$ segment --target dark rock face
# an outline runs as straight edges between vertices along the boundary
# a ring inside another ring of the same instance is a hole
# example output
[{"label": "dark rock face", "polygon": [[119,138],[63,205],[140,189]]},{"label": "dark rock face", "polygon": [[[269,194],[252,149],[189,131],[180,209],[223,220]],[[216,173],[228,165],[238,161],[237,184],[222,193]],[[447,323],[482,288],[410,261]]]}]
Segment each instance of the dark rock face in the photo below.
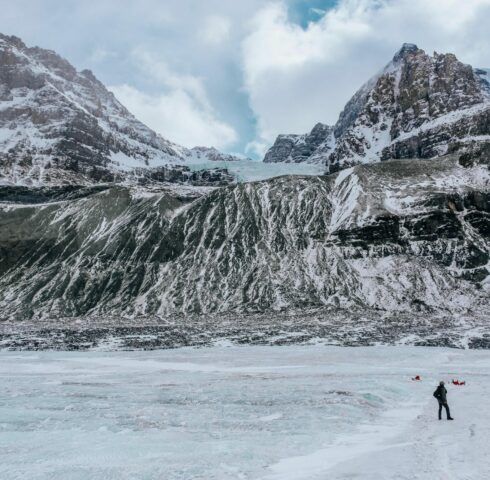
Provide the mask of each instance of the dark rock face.
[{"label": "dark rock face", "polygon": [[52,318],[88,315],[112,315],[139,316],[237,311],[254,312],[308,307],[365,308],[392,311],[464,312],[487,309],[490,217],[489,173],[485,166],[462,167],[457,156],[436,160],[399,160],[358,167],[325,177],[286,177],[217,189],[197,199],[185,198],[177,191],[113,187],[98,191],[41,192],[42,204],[26,196],[26,191],[6,191],[0,212],[0,309],[3,319]]},{"label": "dark rock face", "polygon": [[[19,38],[0,35],[0,182],[4,183],[28,185],[45,185],[106,183],[131,181],[136,175],[133,169],[139,169],[159,167],[170,169],[169,164],[181,164],[194,157],[195,152],[167,141],[137,120],[88,69],[78,73],[75,68],[54,52],[38,48],[28,48]],[[196,149],[203,160],[234,160],[234,156],[222,154],[213,148]],[[157,172],[148,172],[146,176],[156,178]]]},{"label": "dark rock face", "polygon": [[236,178],[229,174],[227,169],[219,168],[195,171],[191,171],[188,166],[169,165],[151,169],[143,168],[134,169],[130,178],[139,185],[151,185],[157,183],[176,183],[184,185],[201,186],[213,186],[218,187],[232,184],[236,182]]},{"label": "dark rock face", "polygon": [[279,135],[274,144],[265,155],[264,162],[268,163],[283,162],[291,163],[308,162],[316,163],[314,153],[318,151],[327,152],[331,149],[331,145],[333,138],[333,132],[332,127],[318,122],[309,134],[301,135]]},{"label": "dark rock face", "polygon": [[462,116],[462,118],[451,123],[438,125],[431,128],[420,131],[416,135],[395,141],[381,152],[381,160],[393,158],[431,158],[439,156],[441,153],[454,153],[459,151],[466,153],[477,148],[481,149],[490,146],[490,108],[468,116]]},{"label": "dark rock face", "polygon": [[326,160],[328,171],[335,171],[362,162],[371,162],[393,158],[432,158],[466,148],[465,142],[471,140],[486,143],[489,132],[488,117],[490,109],[490,98],[485,83],[473,68],[460,62],[451,54],[436,54],[432,57],[413,45],[405,45],[395,56],[393,60],[381,74],[364,86],[356,96],[355,107],[348,104],[341,116],[341,125],[336,130],[338,137],[335,151]]},{"label": "dark rock face", "polygon": [[[319,161],[325,164],[330,173],[361,163],[370,163],[382,160],[404,158],[433,158],[459,151],[463,153],[475,149],[475,145],[484,145],[490,143],[490,87],[488,71],[463,64],[452,54],[435,54],[431,57],[413,44],[405,44],[383,71],[367,82],[346,105],[333,129],[335,139],[332,143],[332,148],[325,150],[319,148],[301,161]],[[274,146],[265,157],[282,162],[289,154],[286,149],[278,150]]]},{"label": "dark rock face", "polygon": [[294,150],[295,144],[304,139],[304,135],[296,135],[292,134],[290,135],[279,135],[276,140],[274,144],[267,152],[265,156],[263,161],[266,163],[287,162],[288,159],[292,159],[291,152]]}]

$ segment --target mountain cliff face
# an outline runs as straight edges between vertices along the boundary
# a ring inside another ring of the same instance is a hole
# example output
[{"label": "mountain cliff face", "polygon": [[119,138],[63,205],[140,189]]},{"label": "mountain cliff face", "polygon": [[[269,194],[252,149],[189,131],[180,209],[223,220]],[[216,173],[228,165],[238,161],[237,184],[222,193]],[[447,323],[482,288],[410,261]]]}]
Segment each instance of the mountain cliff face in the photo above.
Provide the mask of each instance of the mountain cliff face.
[{"label": "mountain cliff face", "polygon": [[[187,160],[194,157],[194,152],[164,139],[135,118],[88,70],[77,72],[75,68],[54,52],[35,47],[29,49],[19,38],[0,35],[0,182],[6,184],[39,185],[74,184],[90,184],[100,182],[130,182],[141,177],[141,169],[162,168],[171,169],[170,164],[185,164]],[[229,155],[220,154],[216,149],[200,149],[201,156],[208,160],[229,159]],[[151,171],[147,171],[145,177],[155,177]]]},{"label": "mountain cliff face", "polygon": [[330,150],[313,152],[310,158],[325,163],[328,172],[336,171],[356,164],[403,158],[432,158],[458,151],[478,151],[490,141],[490,84],[488,80],[488,71],[471,67],[460,62],[451,54],[436,54],[430,56],[414,45],[405,44],[386,67],[359,90],[347,104],[333,129],[334,135]]},{"label": "mountain cliff face", "polygon": [[263,159],[265,163],[285,162],[290,163],[306,162],[311,163],[317,163],[321,162],[323,155],[327,155],[332,149],[334,139],[333,132],[333,128],[322,123],[318,123],[309,134],[299,135],[279,135],[274,144],[268,151]]},{"label": "mountain cliff face", "polygon": [[97,315],[143,315],[232,311],[251,312],[326,305],[335,308],[366,308],[393,311],[433,311],[464,312],[487,309],[490,238],[490,176],[487,166],[476,163],[463,168],[457,155],[434,160],[389,161],[371,165],[360,165],[326,177],[285,177],[217,189],[194,200],[176,191],[103,186],[60,193],[40,191],[21,194],[13,186],[2,200],[0,214],[0,306],[3,319]]}]

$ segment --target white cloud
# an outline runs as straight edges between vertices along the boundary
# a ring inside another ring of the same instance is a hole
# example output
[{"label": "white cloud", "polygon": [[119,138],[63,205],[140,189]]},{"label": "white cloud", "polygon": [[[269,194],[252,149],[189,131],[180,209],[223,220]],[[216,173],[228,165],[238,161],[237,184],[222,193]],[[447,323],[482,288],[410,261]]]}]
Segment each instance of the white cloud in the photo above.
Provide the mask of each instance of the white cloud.
[{"label": "white cloud", "polygon": [[113,58],[117,57],[117,54],[114,52],[100,47],[96,47],[90,55],[89,57],[90,61],[95,63],[98,64],[106,61]]},{"label": "white cloud", "polygon": [[320,16],[323,16],[326,12],[327,11],[322,9],[316,8],[310,8],[309,11],[313,14]]},{"label": "white cloud", "polygon": [[335,8],[326,12],[319,20],[303,28],[288,19],[287,1],[271,3],[261,9],[252,22],[250,32],[242,44],[242,54],[245,87],[249,95],[251,107],[257,118],[257,138],[249,147],[254,148],[273,141],[278,133],[302,133],[308,131],[319,121],[334,123],[346,102],[359,87],[387,63],[402,43],[412,42],[429,51],[453,52],[463,61],[478,66],[490,65],[490,37],[487,32],[490,19],[490,0],[340,0]]},{"label": "white cloud", "polygon": [[134,48],[130,56],[133,65],[144,73],[146,77],[151,79],[158,84],[161,88],[173,90],[183,90],[204,108],[209,110],[211,109],[207,95],[201,79],[193,75],[176,73],[168,66],[166,62],[143,49]]},{"label": "white cloud", "polygon": [[209,15],[204,20],[204,24],[200,32],[201,38],[207,43],[213,45],[217,45],[224,41],[229,37],[231,29],[231,23],[229,19],[223,16],[217,15]]},{"label": "white cloud", "polygon": [[255,141],[248,142],[246,145],[245,149],[245,153],[259,158],[263,158],[267,151],[270,145],[270,144],[263,141],[253,140]]},{"label": "white cloud", "polygon": [[182,74],[172,71],[165,62],[142,49],[134,49],[130,55],[130,61],[134,68],[139,69],[154,85],[154,93],[144,92],[133,86],[126,84],[109,87],[116,96],[137,118],[167,139],[187,147],[200,146],[213,146],[219,149],[226,149],[235,143],[238,138],[236,131],[230,126],[218,118],[208,98],[205,87],[200,79],[188,74]]},{"label": "white cloud", "polygon": [[152,80],[157,93],[147,93],[127,84],[113,86],[109,88],[123,104],[140,120],[165,138],[187,147],[202,146],[221,148],[227,148],[237,141],[238,136],[235,130],[224,122],[220,121],[211,105],[201,80],[195,76],[180,74],[172,71],[167,64],[154,56],[140,49],[134,49],[130,56],[134,66],[144,72],[147,77]]},{"label": "white cloud", "polygon": [[165,93],[153,95],[144,93],[129,85],[110,86],[110,89],[123,104],[139,119],[166,138],[187,147],[200,146],[214,146],[220,150],[233,144],[237,139],[237,135],[233,128],[217,119],[213,112],[204,107],[190,94],[182,89],[175,89]]},{"label": "white cloud", "polygon": [[116,96],[137,118],[164,137],[185,147],[204,146],[225,149],[233,145],[238,139],[238,135],[234,128],[219,119],[210,102],[201,79],[189,74],[180,74],[171,70],[166,63],[145,51],[140,49],[134,49],[130,56],[131,60],[136,68],[140,69],[154,84],[157,93],[150,94],[127,84],[113,86],[109,88]]}]

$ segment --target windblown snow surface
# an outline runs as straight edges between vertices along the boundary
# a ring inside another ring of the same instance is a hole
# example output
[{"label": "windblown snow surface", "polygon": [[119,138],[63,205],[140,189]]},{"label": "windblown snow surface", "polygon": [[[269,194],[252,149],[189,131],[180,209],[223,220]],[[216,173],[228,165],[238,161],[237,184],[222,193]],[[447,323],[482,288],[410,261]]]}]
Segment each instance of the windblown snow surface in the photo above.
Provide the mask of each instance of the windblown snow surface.
[{"label": "windblown snow surface", "polygon": [[[486,402],[490,394],[490,351],[403,347],[347,348],[317,346],[263,347],[221,347],[145,352],[32,353],[6,352],[0,353],[0,478],[12,480],[132,479],[203,480],[257,479],[264,480],[335,479],[422,479],[439,480],[490,479],[489,435],[490,415]],[[466,387],[448,386],[448,396],[455,422],[437,421],[437,404],[431,395],[439,379],[449,381],[454,378],[466,380]],[[422,375],[420,383],[410,379],[415,375]]]}]

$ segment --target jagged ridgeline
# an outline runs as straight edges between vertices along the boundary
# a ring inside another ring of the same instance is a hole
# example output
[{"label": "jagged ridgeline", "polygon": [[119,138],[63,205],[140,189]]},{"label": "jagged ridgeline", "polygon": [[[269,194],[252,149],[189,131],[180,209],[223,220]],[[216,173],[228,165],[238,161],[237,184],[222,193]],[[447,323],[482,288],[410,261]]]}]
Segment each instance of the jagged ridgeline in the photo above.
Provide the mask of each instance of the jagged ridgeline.
[{"label": "jagged ridgeline", "polygon": [[29,48],[18,38],[0,34],[0,184],[41,186],[46,185],[90,185],[94,183],[122,183],[143,184],[167,182],[204,185],[233,183],[234,179],[224,169],[202,174],[191,172],[186,163],[194,159],[203,161],[238,160],[234,156],[221,153],[214,148],[198,147],[188,149],[167,140],[136,119],[89,70],[78,71],[67,61],[52,51],[39,48]]},{"label": "jagged ridgeline", "polygon": [[[170,158],[221,154],[214,150],[198,149],[191,152],[161,138],[135,119],[89,72],[78,73],[52,52],[27,48],[16,38],[0,36],[1,123],[0,162],[4,185],[0,190],[0,318],[12,320],[88,316],[141,316],[226,312],[260,312],[317,307],[413,312],[422,311],[488,313],[490,232],[490,149],[488,145],[488,99],[485,73],[463,65],[450,55],[429,57],[415,46],[405,45],[386,69],[354,95],[334,128],[319,123],[309,135],[284,137],[288,146],[268,158],[304,161],[320,155],[330,174],[323,176],[285,176],[259,182],[226,185],[219,188],[196,187],[185,179],[189,172],[168,167]],[[77,171],[68,167],[73,159],[78,159]],[[218,186],[219,178],[206,182]],[[152,181],[134,181],[143,177]]]},{"label": "jagged ridgeline", "polygon": [[430,56],[413,44],[405,44],[388,65],[359,89],[341,112],[338,122],[332,127],[322,124],[317,124],[309,135],[280,135],[265,157],[265,162],[297,162],[301,161],[324,164],[329,173],[357,164],[404,158],[432,158],[459,151],[480,152],[482,147],[490,142],[490,78],[488,70],[476,68],[463,64],[452,54],[435,54]]}]

